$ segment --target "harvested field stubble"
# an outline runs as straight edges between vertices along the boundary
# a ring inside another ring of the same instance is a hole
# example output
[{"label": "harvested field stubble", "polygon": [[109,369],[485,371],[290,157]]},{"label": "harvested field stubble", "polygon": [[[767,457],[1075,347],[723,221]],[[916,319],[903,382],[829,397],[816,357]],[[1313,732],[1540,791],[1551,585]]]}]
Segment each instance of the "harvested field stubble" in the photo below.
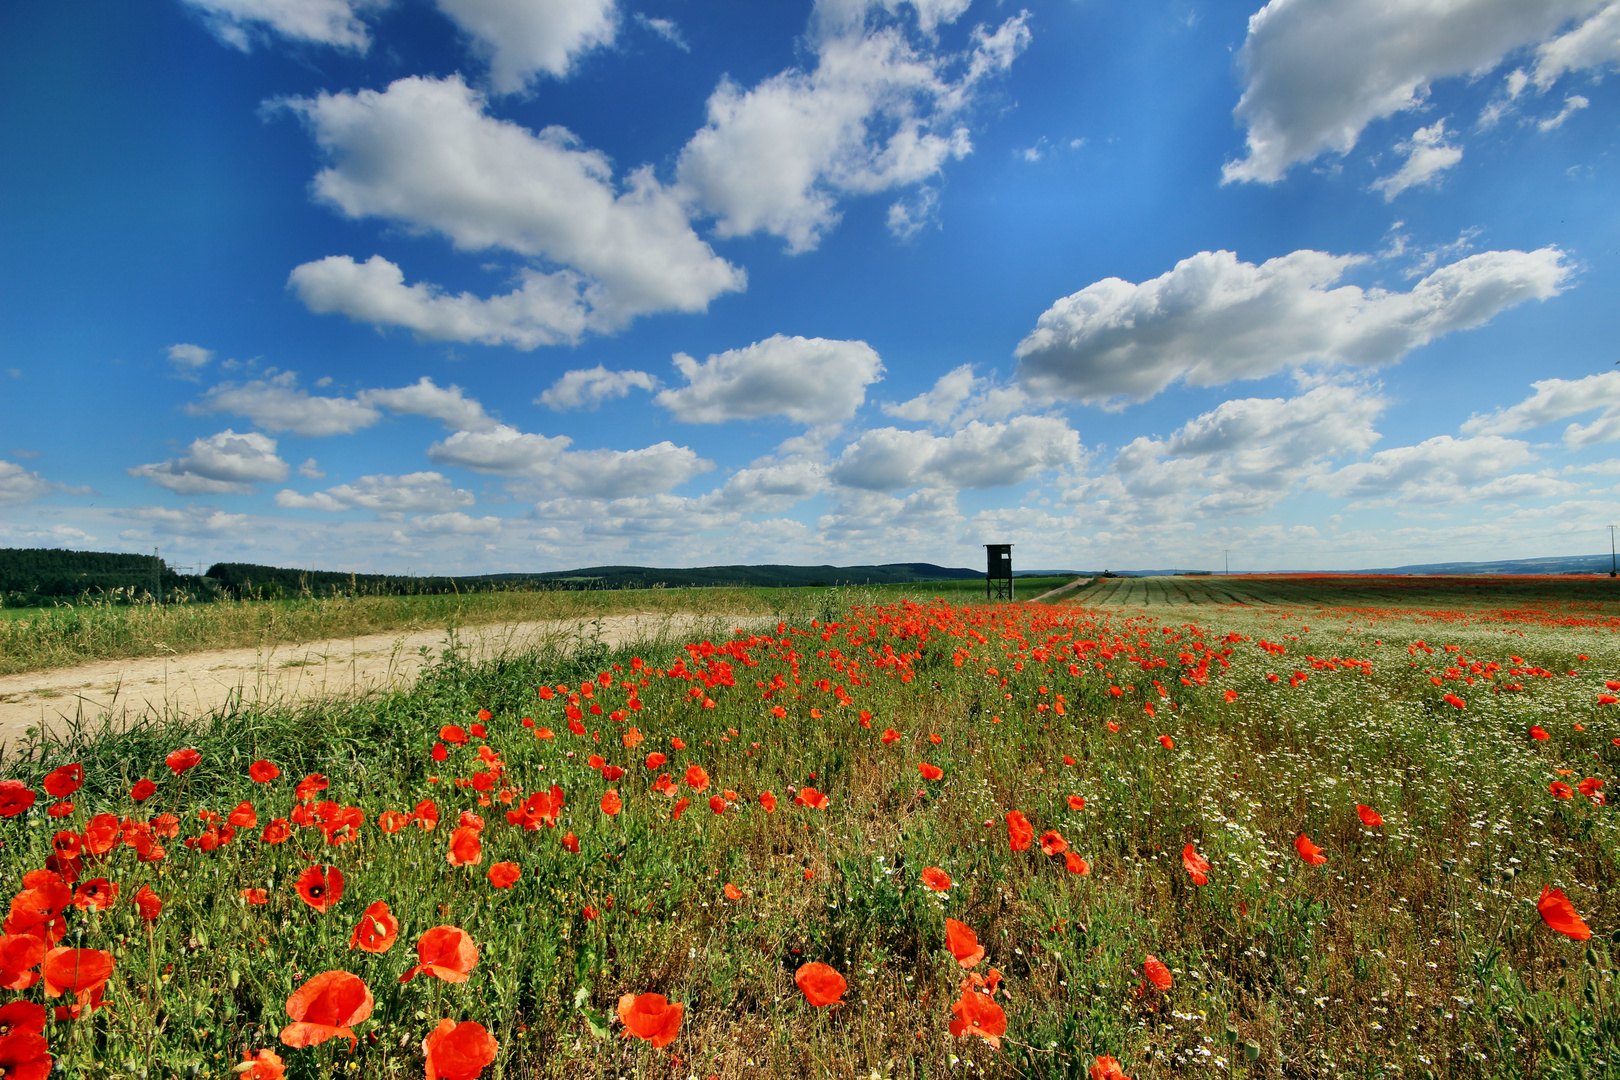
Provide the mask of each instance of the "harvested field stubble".
[{"label": "harvested field stubble", "polygon": [[[1620,1049],[1611,936],[1620,930],[1612,776],[1620,755],[1620,654],[1608,616],[1543,610],[1541,623],[1478,606],[1449,613],[1245,606],[1138,612],[1072,605],[965,607],[939,602],[854,607],[831,618],[700,640],[655,654],[536,654],[440,664],[411,693],[296,711],[249,713],[35,748],[0,799],[6,887],[19,897],[6,924],[7,1010],[82,1006],[42,1022],[50,1053],[74,1076],[223,1075],[246,1055],[278,1054],[289,1076],[423,1076],[424,1052],[464,1046],[483,1076],[1103,1076],[1112,1057],[1128,1076],[1578,1076],[1614,1072]],[[54,998],[30,975],[63,967],[24,939],[87,950],[70,958],[104,980]]]}]

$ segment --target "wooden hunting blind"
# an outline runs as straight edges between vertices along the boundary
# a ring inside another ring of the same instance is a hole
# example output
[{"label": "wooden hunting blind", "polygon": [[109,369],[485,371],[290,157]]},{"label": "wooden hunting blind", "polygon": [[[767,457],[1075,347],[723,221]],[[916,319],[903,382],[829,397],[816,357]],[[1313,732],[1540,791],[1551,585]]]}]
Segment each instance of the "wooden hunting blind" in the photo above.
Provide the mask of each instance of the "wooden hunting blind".
[{"label": "wooden hunting blind", "polygon": [[984,544],[987,551],[986,600],[1001,600],[1011,603],[1014,599],[1014,588],[1011,555],[1012,544]]}]

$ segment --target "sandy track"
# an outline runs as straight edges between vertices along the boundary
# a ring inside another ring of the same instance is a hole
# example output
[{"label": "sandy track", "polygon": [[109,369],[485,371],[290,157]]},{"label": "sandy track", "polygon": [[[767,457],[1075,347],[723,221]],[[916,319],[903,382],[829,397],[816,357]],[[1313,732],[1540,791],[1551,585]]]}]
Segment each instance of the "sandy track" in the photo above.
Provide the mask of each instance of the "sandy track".
[{"label": "sandy track", "polygon": [[[390,633],[255,649],[218,650],[158,658],[107,661],[0,677],[0,749],[21,739],[31,726],[57,730],[66,719],[81,715],[89,721],[108,714],[118,723],[149,715],[202,715],[233,702],[288,703],[319,697],[360,696],[410,685],[428,663],[437,660],[450,643],[444,629]],[[595,620],[527,622],[468,627],[458,631],[455,645],[460,654],[474,660],[501,652],[595,638],[611,648],[631,642],[684,633],[727,619],[726,626],[751,626],[761,621],[759,616],[692,616],[643,614],[605,617]]]}]

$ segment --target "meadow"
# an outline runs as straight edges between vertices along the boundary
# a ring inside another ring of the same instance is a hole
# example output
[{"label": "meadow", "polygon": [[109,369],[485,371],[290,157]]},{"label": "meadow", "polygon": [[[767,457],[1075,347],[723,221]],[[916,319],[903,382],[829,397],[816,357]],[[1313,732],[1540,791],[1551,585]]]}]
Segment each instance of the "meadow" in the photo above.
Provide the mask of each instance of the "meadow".
[{"label": "meadow", "polygon": [[[848,594],[895,599],[934,593],[971,598],[984,596],[982,580],[911,585],[766,588],[710,587],[605,590],[518,590],[455,594],[236,600],[224,599],[203,603],[145,604],[90,602],[42,608],[0,608],[0,675],[59,667],[98,660],[129,659],[232,648],[261,648],[370,634],[458,628],[528,621],[583,621],[619,614],[771,615],[781,618],[803,618],[842,607]],[[1019,579],[1020,597],[1065,584],[1065,578]]]},{"label": "meadow", "polygon": [[72,732],[3,763],[0,883],[12,897],[0,953],[0,1075],[114,1077],[1135,1077],[1582,1077],[1620,1074],[1618,828],[1605,800],[1620,756],[1620,605],[1602,598],[1607,579],[1478,590],[1365,579],[1343,593],[1305,579],[1190,579],[1209,593],[1128,607],[1094,585],[1073,603],[1000,605],[846,592],[761,632],[737,633],[722,619],[690,641],[502,656],[476,666],[448,656],[407,693]]}]

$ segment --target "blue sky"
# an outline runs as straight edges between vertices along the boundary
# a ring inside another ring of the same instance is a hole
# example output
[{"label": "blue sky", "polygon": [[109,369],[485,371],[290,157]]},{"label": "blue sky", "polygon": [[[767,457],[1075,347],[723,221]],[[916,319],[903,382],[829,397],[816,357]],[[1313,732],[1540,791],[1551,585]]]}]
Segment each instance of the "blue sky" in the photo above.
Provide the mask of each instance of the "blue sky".
[{"label": "blue sky", "polygon": [[1605,547],[1620,480],[1620,215],[1616,211],[1620,0],[1284,0],[1197,4],[1178,0],[779,0],[65,0],[8,7],[0,19],[0,219],[0,545],[161,551],[174,564],[244,561],[336,569],[469,573],[604,564],[935,562],[978,566],[983,542],[1011,542],[1023,568],[1190,567],[1281,570],[1589,553]]}]

